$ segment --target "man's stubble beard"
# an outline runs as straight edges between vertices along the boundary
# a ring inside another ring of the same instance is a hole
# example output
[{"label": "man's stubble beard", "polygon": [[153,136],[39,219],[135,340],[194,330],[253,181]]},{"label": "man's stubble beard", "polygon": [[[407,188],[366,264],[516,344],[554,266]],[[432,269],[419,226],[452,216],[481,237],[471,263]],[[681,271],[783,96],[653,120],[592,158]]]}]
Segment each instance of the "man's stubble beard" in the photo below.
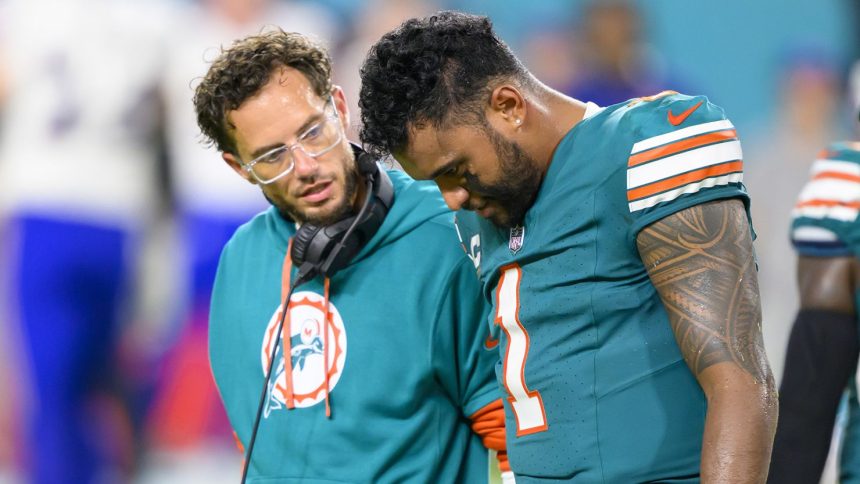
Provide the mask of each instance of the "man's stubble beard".
[{"label": "man's stubble beard", "polygon": [[331,212],[326,215],[320,216],[311,216],[305,213],[301,213],[290,207],[266,197],[269,202],[276,207],[282,217],[303,224],[308,223],[317,226],[329,226],[354,214],[353,202],[357,192],[357,168],[353,159],[352,163],[345,162],[346,166],[344,188],[344,196],[338,204]]}]

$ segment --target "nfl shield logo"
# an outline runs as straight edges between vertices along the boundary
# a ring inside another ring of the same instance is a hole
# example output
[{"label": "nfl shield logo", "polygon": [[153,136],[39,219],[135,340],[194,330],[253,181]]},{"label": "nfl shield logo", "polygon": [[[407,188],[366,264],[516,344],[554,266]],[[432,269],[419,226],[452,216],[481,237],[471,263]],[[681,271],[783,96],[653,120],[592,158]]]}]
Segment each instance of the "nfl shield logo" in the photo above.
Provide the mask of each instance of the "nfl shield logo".
[{"label": "nfl shield logo", "polygon": [[524,226],[518,226],[510,229],[509,249],[514,255],[522,248],[524,240]]}]

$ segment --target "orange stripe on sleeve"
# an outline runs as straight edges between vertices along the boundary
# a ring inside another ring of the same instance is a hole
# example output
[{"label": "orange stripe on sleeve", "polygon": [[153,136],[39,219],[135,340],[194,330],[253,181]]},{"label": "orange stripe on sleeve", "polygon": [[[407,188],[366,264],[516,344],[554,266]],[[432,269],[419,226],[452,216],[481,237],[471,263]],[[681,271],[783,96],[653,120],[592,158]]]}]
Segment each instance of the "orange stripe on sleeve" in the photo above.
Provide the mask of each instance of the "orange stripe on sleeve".
[{"label": "orange stripe on sleeve", "polygon": [[628,167],[632,167],[647,162],[686,150],[737,138],[736,130],[732,129],[708,133],[688,138],[672,143],[647,150],[636,154],[629,157],[628,163]]},{"label": "orange stripe on sleeve", "polygon": [[796,208],[813,207],[829,207],[842,206],[854,209],[860,209],[860,202],[847,202],[832,200],[816,199],[812,199],[799,203],[795,206]]},{"label": "orange stripe on sleeve", "polygon": [[480,437],[485,447],[497,451],[497,457],[501,471],[505,472],[510,470],[510,466],[507,458],[505,436],[505,420],[503,404],[501,399],[498,399],[480,409],[469,417],[472,422],[471,426],[473,431]]},{"label": "orange stripe on sleeve", "polygon": [[836,179],[848,181],[856,182],[860,183],[860,176],[840,172],[832,171],[822,171],[814,176],[812,180],[825,179]]},{"label": "orange stripe on sleeve", "polygon": [[640,187],[634,189],[628,190],[627,195],[628,201],[644,198],[669,190],[709,178],[735,172],[742,171],[743,163],[740,159],[714,165],[672,177]]}]

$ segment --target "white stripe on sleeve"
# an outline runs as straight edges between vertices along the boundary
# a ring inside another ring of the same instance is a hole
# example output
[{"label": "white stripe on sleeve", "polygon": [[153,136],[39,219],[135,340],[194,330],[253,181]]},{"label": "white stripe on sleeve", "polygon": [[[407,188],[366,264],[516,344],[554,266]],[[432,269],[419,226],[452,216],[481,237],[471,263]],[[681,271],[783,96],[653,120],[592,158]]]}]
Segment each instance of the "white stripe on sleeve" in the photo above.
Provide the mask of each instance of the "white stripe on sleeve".
[{"label": "white stripe on sleeve", "polygon": [[856,163],[844,161],[827,159],[818,159],[813,164],[810,170],[812,177],[822,172],[836,172],[860,177],[860,166]]},{"label": "white stripe on sleeve", "polygon": [[681,195],[695,193],[704,188],[709,188],[715,186],[741,182],[743,178],[743,173],[732,173],[730,174],[709,178],[695,182],[646,198],[634,201],[629,203],[629,211],[633,212],[654,206],[659,203],[673,200]]},{"label": "white stripe on sleeve", "polygon": [[830,218],[836,220],[847,222],[852,222],[857,218],[858,210],[850,207],[837,205],[835,206],[819,205],[815,206],[797,207],[791,211],[794,218],[805,217],[819,219]]},{"label": "white stripe on sleeve", "polygon": [[826,200],[846,203],[860,201],[860,183],[851,181],[832,178],[820,178],[807,183],[799,195],[799,203],[802,203],[813,200]]},{"label": "white stripe on sleeve", "polygon": [[792,240],[803,242],[834,242],[839,240],[836,234],[832,231],[824,228],[811,226],[802,226],[793,230],[792,235]]},{"label": "white stripe on sleeve", "polygon": [[635,143],[632,148],[631,155],[659,146],[690,137],[705,133],[735,128],[729,120],[720,120],[691,126],[681,129],[646,139]]},{"label": "white stripe on sleeve", "polygon": [[636,166],[627,170],[627,190],[680,174],[709,166],[731,161],[742,159],[742,152],[739,141],[736,140],[705,146],[677,154],[652,162]]}]

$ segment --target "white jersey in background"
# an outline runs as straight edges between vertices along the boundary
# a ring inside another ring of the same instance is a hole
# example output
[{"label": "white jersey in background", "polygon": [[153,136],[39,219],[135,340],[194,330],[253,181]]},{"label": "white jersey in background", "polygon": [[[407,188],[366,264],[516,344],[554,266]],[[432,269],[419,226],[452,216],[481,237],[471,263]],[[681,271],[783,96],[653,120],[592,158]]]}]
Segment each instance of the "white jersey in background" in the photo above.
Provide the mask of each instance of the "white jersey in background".
[{"label": "white jersey in background", "polygon": [[8,90],[0,124],[0,208],[5,212],[43,214],[90,223],[129,227],[144,219],[154,205],[157,145],[154,141],[158,118],[157,85],[161,67],[163,10],[156,2],[93,0],[12,0],[7,3],[1,31]]}]

